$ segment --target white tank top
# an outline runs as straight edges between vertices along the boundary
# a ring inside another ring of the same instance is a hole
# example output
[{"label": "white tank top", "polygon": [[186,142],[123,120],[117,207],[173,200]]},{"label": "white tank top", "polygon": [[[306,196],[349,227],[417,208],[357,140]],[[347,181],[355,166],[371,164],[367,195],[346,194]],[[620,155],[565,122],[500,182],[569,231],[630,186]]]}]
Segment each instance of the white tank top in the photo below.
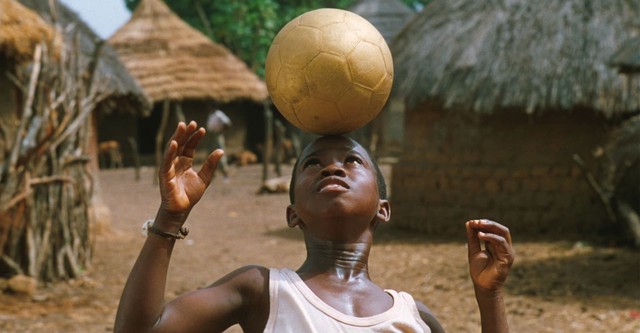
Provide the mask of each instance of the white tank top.
[{"label": "white tank top", "polygon": [[408,293],[391,290],[384,290],[393,297],[393,307],[384,312],[370,317],[356,317],[347,315],[339,311],[322,301],[304,282],[295,272],[289,269],[277,269],[271,268],[269,286],[270,292],[270,312],[264,333],[327,333],[350,332],[383,332],[387,333],[412,332],[431,333],[430,328],[421,320],[414,300]]}]

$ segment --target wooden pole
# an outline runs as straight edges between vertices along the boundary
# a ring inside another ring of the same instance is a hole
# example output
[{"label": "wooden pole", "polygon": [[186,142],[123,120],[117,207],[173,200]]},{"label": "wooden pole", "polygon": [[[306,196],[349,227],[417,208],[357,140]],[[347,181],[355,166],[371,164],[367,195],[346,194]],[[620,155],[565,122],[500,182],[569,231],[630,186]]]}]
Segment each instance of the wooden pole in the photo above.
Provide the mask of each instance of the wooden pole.
[{"label": "wooden pole", "polygon": [[155,173],[153,181],[154,184],[157,184],[158,178],[159,169],[161,165],[162,161],[162,154],[164,138],[164,134],[167,128],[170,111],[170,102],[167,98],[163,102],[163,108],[161,121],[160,125],[156,134],[156,142],[155,156],[156,162]]},{"label": "wooden pole", "polygon": [[273,123],[275,138],[275,144],[274,142],[275,150],[275,162],[274,160],[275,165],[274,169],[278,177],[282,176],[281,167],[281,163],[284,157],[283,146],[283,141],[285,132],[285,128],[280,120],[276,119]]},{"label": "wooden pole", "polygon": [[265,141],[263,149],[263,169],[262,180],[263,182],[267,180],[269,176],[268,168],[271,158],[272,154],[273,140],[273,116],[272,111],[268,103],[266,102],[263,104],[264,110]]},{"label": "wooden pole", "polygon": [[178,122],[185,122],[186,124],[186,119],[185,115],[183,111],[182,104],[181,102],[177,102],[175,105],[176,115]]},{"label": "wooden pole", "polygon": [[140,170],[141,164],[140,159],[137,142],[135,138],[131,136],[127,138],[132,151],[135,173],[135,179],[136,181],[140,180],[141,176],[140,175]]}]

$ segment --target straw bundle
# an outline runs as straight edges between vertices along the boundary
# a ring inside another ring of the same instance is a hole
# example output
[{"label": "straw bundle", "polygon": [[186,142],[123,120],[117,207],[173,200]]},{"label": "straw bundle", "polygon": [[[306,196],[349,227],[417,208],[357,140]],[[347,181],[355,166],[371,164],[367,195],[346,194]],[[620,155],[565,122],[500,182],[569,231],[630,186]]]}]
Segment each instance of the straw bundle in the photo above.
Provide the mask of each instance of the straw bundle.
[{"label": "straw bundle", "polygon": [[143,0],[133,14],[131,19],[110,38],[109,42],[117,51],[128,70],[136,78],[147,94],[155,102],[166,100],[174,101],[191,100],[214,100],[224,103],[245,99],[260,102],[264,101],[268,96],[265,83],[258,76],[249,70],[246,64],[224,47],[213,42],[183,21],[160,0]]},{"label": "straw bundle", "polygon": [[27,61],[33,57],[35,46],[42,42],[49,44],[55,41],[56,37],[55,29],[40,18],[38,15],[14,0],[0,0],[0,54],[7,58],[17,62]]},{"label": "straw bundle", "polygon": [[438,101],[446,108],[469,110],[480,113],[491,113],[500,109],[521,110],[531,113],[544,110],[570,110],[574,108],[586,108],[611,117],[640,111],[640,76],[623,76],[610,62],[615,52],[629,41],[640,36],[640,0],[564,0],[542,1],[510,0],[488,1],[453,0],[434,0],[405,28],[392,45],[398,83],[396,94],[405,97],[410,109],[426,101]]}]

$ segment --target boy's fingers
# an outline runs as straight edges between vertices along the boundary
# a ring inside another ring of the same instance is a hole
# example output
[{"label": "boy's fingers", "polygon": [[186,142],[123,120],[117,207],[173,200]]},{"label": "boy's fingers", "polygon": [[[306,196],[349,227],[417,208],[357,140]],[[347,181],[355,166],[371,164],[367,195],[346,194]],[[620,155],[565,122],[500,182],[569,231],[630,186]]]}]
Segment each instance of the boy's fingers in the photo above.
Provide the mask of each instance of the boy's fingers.
[{"label": "boy's fingers", "polygon": [[161,175],[171,169],[174,160],[177,155],[178,145],[178,143],[174,140],[170,140],[166,150],[165,153],[164,159],[162,163],[162,168],[160,174]]},{"label": "boy's fingers", "polygon": [[204,136],[205,132],[204,128],[199,128],[199,129],[190,135],[184,146],[182,150],[182,156],[192,158],[194,157],[196,148],[203,136]]},{"label": "boy's fingers", "polygon": [[197,127],[196,121],[192,121],[185,125],[183,122],[180,122],[176,131],[176,135],[175,139],[178,144],[178,155],[183,155],[185,147],[188,142],[193,135]]},{"label": "boy's fingers", "polygon": [[478,236],[477,231],[472,225],[475,222],[471,221],[467,221],[465,224],[467,236],[468,246],[467,245],[468,251],[468,256],[471,257],[472,255],[481,251],[481,247],[480,240]]},{"label": "boy's fingers", "polygon": [[180,145],[185,135],[187,127],[185,123],[183,122],[179,122],[176,128],[176,129],[171,137],[167,146],[168,147],[171,142],[175,141]]},{"label": "boy's fingers", "polygon": [[198,175],[208,187],[211,182],[212,178],[218,162],[224,153],[221,149],[216,149],[211,153],[205,161],[202,167],[198,173]]},{"label": "boy's fingers", "polygon": [[514,258],[513,250],[511,245],[506,238],[497,234],[491,233],[479,232],[478,235],[479,238],[487,243],[487,248],[490,253],[495,257],[500,260],[507,261],[510,265],[513,261],[513,256]]},{"label": "boy's fingers", "polygon": [[504,237],[508,244],[512,244],[511,236],[510,231],[507,227],[497,222],[486,219],[481,219],[477,220],[471,220],[471,227],[479,230],[477,231],[482,231],[486,233],[493,233]]},{"label": "boy's fingers", "polygon": [[501,236],[496,234],[483,232],[482,231],[478,233],[478,237],[482,240],[491,244],[494,246],[498,245],[496,246],[508,245],[508,244],[505,238]]}]

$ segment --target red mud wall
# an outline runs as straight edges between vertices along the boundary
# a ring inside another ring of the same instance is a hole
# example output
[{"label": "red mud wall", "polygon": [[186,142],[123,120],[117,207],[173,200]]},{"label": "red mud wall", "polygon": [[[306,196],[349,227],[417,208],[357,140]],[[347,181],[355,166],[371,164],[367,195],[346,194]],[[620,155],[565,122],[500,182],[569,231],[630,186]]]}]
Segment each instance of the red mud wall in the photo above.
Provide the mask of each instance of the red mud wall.
[{"label": "red mud wall", "polygon": [[595,233],[608,223],[603,206],[585,179],[584,175],[571,156],[578,153],[595,172],[593,153],[608,131],[606,121],[589,112],[550,112],[541,116],[528,116],[521,111],[487,116],[460,116],[461,113],[436,111],[423,109],[407,113],[404,154],[398,163],[393,166],[391,199],[392,205],[392,224],[439,235],[463,235],[465,220],[473,218],[489,218],[506,223],[515,234],[570,236],[581,236]]}]

